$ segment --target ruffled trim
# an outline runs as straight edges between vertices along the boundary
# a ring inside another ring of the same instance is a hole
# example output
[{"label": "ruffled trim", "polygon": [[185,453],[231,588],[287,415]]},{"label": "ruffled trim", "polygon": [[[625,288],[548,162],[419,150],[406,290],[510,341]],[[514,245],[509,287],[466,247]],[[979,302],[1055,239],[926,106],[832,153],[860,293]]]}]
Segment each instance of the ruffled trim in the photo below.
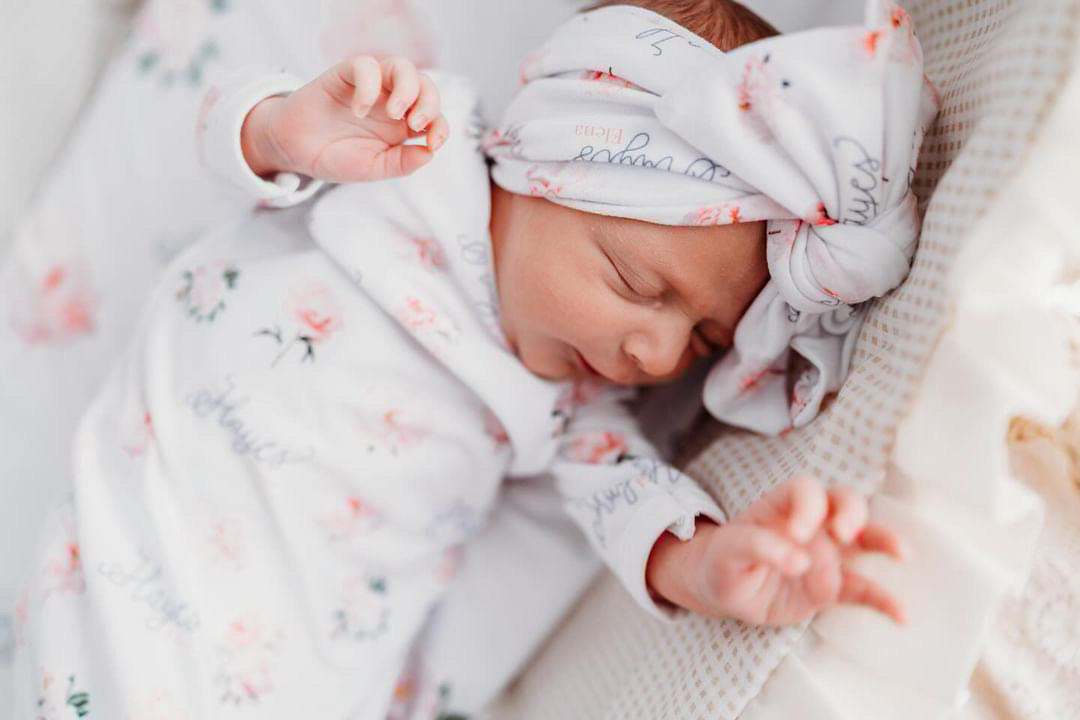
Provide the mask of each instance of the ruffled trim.
[{"label": "ruffled trim", "polygon": [[1024,167],[957,256],[948,295],[956,304],[952,322],[935,351],[910,412],[901,425],[883,489],[872,501],[872,517],[900,532],[911,545],[911,560],[901,565],[876,558],[863,558],[856,567],[897,594],[909,612],[909,625],[900,628],[864,609],[843,607],[822,613],[740,716],[741,720],[941,717],[957,711],[966,702],[966,688],[1003,597],[1023,586],[1044,516],[1040,498],[1010,474],[1006,441],[1010,419],[1020,415],[1053,427],[1065,421],[1080,391],[1075,362],[1077,289],[1066,290],[1066,269],[1080,261],[1080,250],[1070,242],[1080,217],[1063,181],[1080,160],[1080,150],[1069,140],[1069,118],[1080,117],[1080,85],[1073,79]]}]

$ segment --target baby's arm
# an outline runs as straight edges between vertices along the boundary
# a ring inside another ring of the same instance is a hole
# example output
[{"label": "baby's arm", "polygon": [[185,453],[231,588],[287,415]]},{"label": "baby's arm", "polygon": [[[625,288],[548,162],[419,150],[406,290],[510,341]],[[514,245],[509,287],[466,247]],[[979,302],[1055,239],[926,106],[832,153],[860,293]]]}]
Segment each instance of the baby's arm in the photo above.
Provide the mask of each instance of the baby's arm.
[{"label": "baby's arm", "polygon": [[[433,81],[404,58],[392,58],[380,62],[365,56],[342,62],[305,85],[290,74],[250,66],[233,73],[222,86],[208,90],[200,120],[199,151],[206,167],[266,206],[282,207],[296,204],[312,196],[324,182],[351,182],[379,180],[410,174],[427,163],[449,135],[448,124],[441,111],[441,100]],[[426,145],[406,142],[423,136]]]},{"label": "baby's arm", "polygon": [[641,437],[634,420],[610,391],[579,410],[564,438],[563,450],[552,469],[571,515],[581,526],[598,552],[640,604],[658,617],[670,616],[670,605],[711,617],[733,618],[757,624],[795,623],[832,604],[847,603],[866,605],[902,622],[903,614],[897,602],[872,582],[844,568],[844,561],[860,552],[881,552],[900,558],[901,541],[887,529],[867,524],[866,499],[848,490],[827,489],[806,477],[793,479],[730,520],[693,479],[657,460],[651,445]]}]

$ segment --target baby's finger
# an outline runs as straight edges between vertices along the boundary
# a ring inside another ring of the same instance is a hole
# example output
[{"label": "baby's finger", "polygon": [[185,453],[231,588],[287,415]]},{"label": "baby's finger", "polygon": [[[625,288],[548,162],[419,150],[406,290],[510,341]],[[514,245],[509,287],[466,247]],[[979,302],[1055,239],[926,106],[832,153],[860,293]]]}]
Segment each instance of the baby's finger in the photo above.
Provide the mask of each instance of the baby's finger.
[{"label": "baby's finger", "polygon": [[405,112],[415,101],[419,92],[420,86],[419,74],[414,64],[407,59],[398,57],[385,60],[382,64],[382,85],[389,93],[386,105],[386,112],[391,119],[398,120],[403,119]]},{"label": "baby's finger", "polygon": [[730,557],[735,561],[752,565],[763,564],[776,569],[785,575],[800,575],[810,567],[811,559],[808,553],[779,532],[758,526],[750,525],[731,525],[726,539],[729,544]]},{"label": "baby's finger", "polygon": [[378,99],[381,93],[382,83],[382,71],[377,60],[370,56],[361,56],[353,59],[351,65],[352,81],[355,88],[352,99],[351,105],[354,115],[359,118],[365,117]]},{"label": "baby's finger", "polygon": [[803,475],[794,477],[781,487],[780,492],[787,494],[783,499],[787,512],[787,529],[791,536],[800,543],[807,543],[819,529],[826,516],[827,508],[827,497],[823,487],[815,478]]},{"label": "baby's finger", "polygon": [[877,525],[867,525],[858,535],[855,540],[855,545],[860,551],[886,554],[897,560],[904,560],[908,556],[906,545],[900,537],[891,530]]},{"label": "baby's finger", "polygon": [[865,498],[849,488],[843,487],[832,487],[827,490],[829,508],[828,513],[828,530],[834,539],[845,545],[851,543],[865,526],[868,518],[867,502]]},{"label": "baby's finger", "polygon": [[861,605],[877,611],[889,617],[899,624],[906,624],[906,615],[901,605],[888,592],[872,581],[856,573],[845,569],[842,574],[842,584],[838,599],[838,603]]},{"label": "baby's finger", "polygon": [[437,88],[431,78],[424,74],[419,74],[419,92],[416,100],[408,113],[407,124],[412,131],[417,132],[424,130],[433,119],[441,112],[441,99]]},{"label": "baby's finger", "polygon": [[447,120],[444,115],[440,114],[428,125],[426,136],[426,143],[428,148],[433,152],[437,151],[446,141],[449,136],[449,125]]}]

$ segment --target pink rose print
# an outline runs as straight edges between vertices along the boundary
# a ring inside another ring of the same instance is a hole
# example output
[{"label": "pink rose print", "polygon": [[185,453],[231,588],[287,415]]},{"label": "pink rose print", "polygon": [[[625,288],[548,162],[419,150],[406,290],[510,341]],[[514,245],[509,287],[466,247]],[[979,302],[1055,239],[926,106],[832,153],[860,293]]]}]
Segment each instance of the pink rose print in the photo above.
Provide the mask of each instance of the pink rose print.
[{"label": "pink rose print", "polygon": [[361,642],[375,640],[384,634],[388,627],[390,612],[387,596],[387,582],[385,578],[363,575],[354,575],[345,580],[339,594],[338,606],[332,613],[333,628],[330,635],[334,639],[343,639]]},{"label": "pink rose print", "polygon": [[550,50],[545,48],[541,48],[529,54],[524,61],[519,70],[519,85],[524,86],[529,82],[529,78],[540,75],[545,58],[550,54]]},{"label": "pink rose print", "polygon": [[371,55],[379,59],[402,55],[421,67],[431,67],[436,63],[435,40],[427,15],[413,8],[408,0],[330,0],[325,28],[320,37],[320,46],[327,61],[334,62],[356,55]]},{"label": "pink rose print", "polygon": [[219,659],[219,665],[214,677],[215,683],[219,690],[219,697],[222,704],[236,706],[256,704],[273,692],[275,686],[273,664],[274,657],[278,652],[283,639],[282,632],[270,633],[252,616],[234,618],[224,630],[217,648]]},{"label": "pink rose print", "polygon": [[380,527],[383,521],[382,514],[367,502],[358,497],[351,496],[346,498],[333,511],[315,518],[315,522],[325,533],[328,540],[332,543],[348,543],[357,538],[374,531]]},{"label": "pink rose print", "polygon": [[130,422],[128,427],[124,432],[123,450],[132,458],[138,458],[144,455],[154,439],[153,422],[151,413],[144,410],[135,422]]},{"label": "pink rose print", "polygon": [[343,325],[342,314],[337,300],[331,291],[324,286],[317,284],[293,291],[286,305],[286,311],[290,323],[294,329],[293,335],[288,341],[280,325],[261,329],[254,334],[260,337],[267,337],[273,340],[280,349],[270,367],[275,367],[294,347],[303,351],[299,362],[314,362],[316,358],[316,347],[321,344],[325,344],[329,338],[340,331]]},{"label": "pink rose print", "polygon": [[591,464],[616,464],[630,455],[630,449],[623,437],[614,432],[588,432],[575,435],[569,444],[568,453],[569,457],[576,461]]},{"label": "pink rose print", "polygon": [[294,318],[299,322],[302,331],[315,343],[323,342],[330,334],[341,328],[341,314],[336,300],[329,290],[320,286],[313,286],[293,295],[290,306]]},{"label": "pink rose print", "polygon": [[788,80],[775,78],[769,65],[770,55],[754,56],[747,59],[738,85],[739,99],[738,108],[744,123],[761,142],[771,142],[776,138],[768,121],[780,110],[781,97],[780,93],[791,84]]},{"label": "pink rose print", "polygon": [[569,196],[580,190],[588,175],[587,165],[580,163],[571,163],[548,167],[535,165],[526,170],[526,178],[529,184],[530,194],[535,197],[556,198]]},{"label": "pink rose print", "polygon": [[701,226],[736,224],[744,221],[741,206],[737,203],[724,202],[716,205],[707,206],[692,214],[687,219],[691,224]]},{"label": "pink rose print", "polygon": [[211,263],[200,265],[184,271],[181,276],[182,284],[176,295],[177,300],[184,308],[188,316],[197,322],[213,322],[226,308],[225,297],[236,289],[239,272],[233,265],[224,261],[216,261]]},{"label": "pink rose print", "polygon": [[226,516],[215,519],[210,525],[206,540],[210,556],[211,564],[223,564],[236,572],[242,571],[246,566],[249,545],[245,528],[240,519]]},{"label": "pink rose print", "polygon": [[57,342],[91,334],[94,329],[93,317],[97,304],[97,299],[92,291],[88,273],[82,266],[70,262],[51,266],[23,298],[14,297],[11,326],[27,345],[38,345]]},{"label": "pink rose print", "polygon": [[210,28],[214,15],[228,11],[229,0],[157,0],[146,5],[135,20],[135,41],[138,48],[138,67],[144,74],[157,76],[162,85],[169,87],[180,79],[196,86],[202,81],[206,64],[219,56],[219,47],[210,34]]},{"label": "pink rose print", "polygon": [[489,409],[485,408],[484,415],[484,429],[486,434],[492,439],[496,454],[510,447],[510,438],[505,428],[494,413]]},{"label": "pink rose print", "polygon": [[565,432],[577,409],[592,402],[606,389],[607,385],[602,381],[591,379],[579,379],[571,383],[560,395],[552,412],[552,417],[556,422],[556,427],[552,435],[557,436]]},{"label": "pink rose print", "polygon": [[532,166],[526,172],[526,177],[529,183],[530,193],[534,196],[551,198],[560,196],[563,190],[562,185],[553,178],[550,173],[546,172],[538,166]]},{"label": "pink rose print", "polygon": [[399,321],[406,329],[410,330],[419,342],[430,352],[437,357],[441,357],[447,345],[456,344],[461,334],[455,323],[448,318],[444,317],[425,301],[414,295],[406,297],[396,314]]},{"label": "pink rose print", "polygon": [[430,429],[416,413],[405,408],[396,406],[387,408],[381,412],[359,414],[358,425],[360,431],[369,439],[368,450],[384,449],[395,455],[417,448],[430,433]]},{"label": "pink rose print", "polygon": [[446,266],[446,257],[441,244],[435,238],[410,236],[406,238],[406,246],[403,253],[406,258],[413,260],[429,270],[443,270]]},{"label": "pink rose print", "polygon": [[884,26],[870,30],[857,30],[857,36],[860,41],[861,49],[867,59],[876,57],[882,46],[882,42],[886,43],[888,50],[888,60],[895,63],[909,65],[917,61],[920,56],[919,48],[913,32],[913,25],[909,16],[903,8],[888,0],[880,2],[880,15],[888,21]]},{"label": "pink rose print", "polygon": [[83,594],[86,588],[80,550],[73,525],[74,521],[69,516],[61,519],[63,531],[60,537],[52,543],[43,570],[44,576],[42,598],[47,598],[54,594]]}]

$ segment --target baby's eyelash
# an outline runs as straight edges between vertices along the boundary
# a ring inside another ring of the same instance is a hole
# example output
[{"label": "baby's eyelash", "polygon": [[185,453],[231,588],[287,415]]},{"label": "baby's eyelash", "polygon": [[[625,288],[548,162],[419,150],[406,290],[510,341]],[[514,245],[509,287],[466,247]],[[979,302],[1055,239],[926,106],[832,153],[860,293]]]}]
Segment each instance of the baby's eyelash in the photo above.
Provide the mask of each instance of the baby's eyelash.
[{"label": "baby's eyelash", "polygon": [[627,291],[630,294],[636,299],[645,302],[655,302],[658,298],[642,292],[636,288],[626,277],[614,259],[608,256],[608,259],[616,273],[620,281]]}]

